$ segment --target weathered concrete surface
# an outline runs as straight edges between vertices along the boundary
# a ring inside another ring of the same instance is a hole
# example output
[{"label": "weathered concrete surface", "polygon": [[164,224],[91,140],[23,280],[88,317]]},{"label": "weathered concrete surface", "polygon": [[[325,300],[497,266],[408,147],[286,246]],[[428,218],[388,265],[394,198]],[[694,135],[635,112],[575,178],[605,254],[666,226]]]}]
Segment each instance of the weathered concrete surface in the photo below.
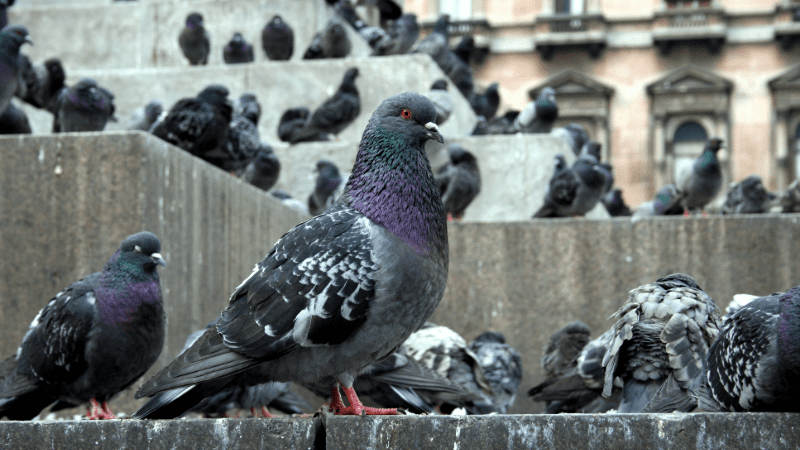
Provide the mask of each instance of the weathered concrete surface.
[{"label": "weathered concrete surface", "polygon": [[81,449],[114,450],[182,450],[211,449],[228,450],[285,449],[310,450],[315,448],[314,441],[317,435],[314,419],[286,418],[275,418],[264,420],[237,419],[152,421],[130,420],[95,421],[27,422],[0,422],[0,447],[21,450],[27,449],[36,450],[46,449],[59,450]]},{"label": "weathered concrete surface", "polygon": [[[381,58],[352,58],[295,62],[264,62],[242,65],[223,65],[204,67],[184,67],[90,71],[67,71],[69,85],[84,76],[90,76],[114,93],[118,123],[108,123],[106,130],[122,130],[129,122],[132,112],[153,99],[160,99],[168,110],[180,98],[196,96],[208,84],[221,83],[228,87],[232,101],[247,91],[255,93],[262,105],[262,114],[259,124],[261,138],[273,145],[278,144],[277,129],[280,117],[287,108],[305,106],[313,110],[337,90],[347,69],[354,66],[359,68],[359,76],[356,81],[361,101],[361,112],[355,121],[337,136],[340,141],[358,143],[369,118],[382,101],[392,95],[407,91],[428,92],[434,80],[446,77],[428,55],[407,55]],[[466,99],[452,87],[454,102],[454,112],[440,130],[447,135],[465,135],[471,131],[477,120]],[[49,132],[52,126],[52,114],[39,111],[31,120],[34,132]]]},{"label": "weathered concrete surface", "polygon": [[[160,270],[167,319],[167,339],[161,357],[153,368],[161,368],[179,352],[189,332],[204,326],[226,306],[230,294],[272,247],[281,235],[304,219],[302,215],[285,207],[269,195],[218,169],[145,133],[74,133],[45,137],[0,137],[0,154],[4,163],[0,176],[0,187],[3,193],[0,205],[0,252],[13,256],[13,263],[0,265],[0,309],[3,313],[0,329],[0,357],[6,357],[15,351],[34,316],[57,292],[86,275],[100,270],[126,236],[142,230],[152,231],[159,237],[168,267]],[[113,410],[131,413],[142,403],[131,398],[141,380],[110,403]]]},{"label": "weathered concrete surface", "polygon": [[455,449],[461,450],[480,449],[536,449],[540,448],[637,450],[646,449],[683,449],[694,448],[707,450],[739,448],[746,449],[795,449],[800,447],[800,416],[793,414],[687,414],[659,415],[609,414],[605,415],[540,415],[429,417],[406,416],[389,418],[361,417],[344,417],[328,419],[326,425],[326,442],[328,450],[357,448],[426,450]]},{"label": "weathered concrete surface", "polygon": [[[29,55],[36,64],[57,55],[62,61],[68,74],[75,70],[100,69],[129,69],[159,67],[188,67],[189,63],[180,50],[178,36],[190,12],[202,13],[211,42],[209,65],[223,65],[223,48],[236,31],[241,32],[247,41],[254,45],[255,61],[267,61],[261,45],[261,29],[277,13],[295,30],[295,46],[292,59],[300,60],[316,32],[322,29],[329,19],[337,13],[322,0],[200,0],[112,2],[108,0],[99,5],[96,1],[23,6],[18,4],[9,10],[9,23],[24,24],[28,29],[36,45],[26,47],[23,52]],[[346,28],[353,44],[351,56],[368,56],[371,52],[368,45],[351,26]]]},{"label": "weathered concrete surface", "polygon": [[659,218],[634,222],[624,219],[597,220],[577,219],[541,220],[513,223],[453,223],[448,227],[450,251],[449,278],[444,298],[431,320],[452,328],[469,341],[485,330],[501,331],[522,356],[525,375],[512,413],[541,412],[542,405],[531,402],[525,393],[532,386],[544,380],[540,363],[542,350],[550,335],[569,321],[582,320],[590,326],[593,336],[598,336],[613,324],[606,319],[624,303],[630,290],[674,272],[684,272],[694,277],[722,309],[738,293],[764,295],[800,284],[796,272],[796,255],[800,254],[800,215],[731,216]]}]

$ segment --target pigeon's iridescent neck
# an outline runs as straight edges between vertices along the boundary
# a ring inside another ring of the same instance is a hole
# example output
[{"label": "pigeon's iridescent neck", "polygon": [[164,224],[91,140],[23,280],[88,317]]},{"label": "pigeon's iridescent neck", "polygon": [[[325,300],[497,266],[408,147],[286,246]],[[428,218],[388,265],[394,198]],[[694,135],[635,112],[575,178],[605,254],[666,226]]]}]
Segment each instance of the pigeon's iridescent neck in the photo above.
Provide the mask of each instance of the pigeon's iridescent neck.
[{"label": "pigeon's iridescent neck", "polygon": [[793,370],[800,373],[800,287],[795,287],[786,292],[781,299],[780,315],[778,319],[778,334],[779,350],[786,364],[794,364]]},{"label": "pigeon's iridescent neck", "polygon": [[136,312],[142,303],[161,303],[161,293],[157,271],[146,272],[142,266],[130,263],[122,258],[119,249],[111,258],[106,265],[98,280],[98,286],[95,290],[98,309],[101,319],[106,325],[111,325],[129,323],[136,320]]}]

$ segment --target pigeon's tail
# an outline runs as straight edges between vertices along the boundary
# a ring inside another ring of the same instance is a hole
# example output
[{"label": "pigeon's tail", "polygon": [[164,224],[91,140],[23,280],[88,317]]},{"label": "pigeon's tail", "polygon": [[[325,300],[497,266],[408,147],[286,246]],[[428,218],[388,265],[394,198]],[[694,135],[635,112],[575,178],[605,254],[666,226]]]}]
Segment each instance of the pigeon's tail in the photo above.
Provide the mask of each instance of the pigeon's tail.
[{"label": "pigeon's tail", "polygon": [[37,416],[40,412],[56,400],[52,395],[47,393],[43,388],[29,393],[13,397],[4,398],[0,398],[0,418],[6,417],[10,420],[30,420]]},{"label": "pigeon's tail", "polygon": [[531,218],[551,218],[558,217],[556,209],[551,205],[545,203]]},{"label": "pigeon's tail", "polygon": [[625,380],[623,391],[623,396],[618,411],[620,413],[638,413],[642,412],[656,395],[664,380],[650,380],[644,381],[633,379]]},{"label": "pigeon's tail", "polygon": [[434,407],[427,402],[416,392],[413,389],[389,385],[390,389],[405,402],[406,406],[413,412],[417,414],[421,414],[425,413],[430,414],[435,414],[437,413]]},{"label": "pigeon's tail", "polygon": [[650,380],[646,381],[631,379],[625,381],[622,400],[619,407],[619,413],[649,413],[672,412],[689,412],[697,406],[697,401],[690,396],[688,391],[682,388],[677,380],[670,375],[666,380]]},{"label": "pigeon's tail", "polygon": [[180,416],[205,399],[214,395],[230,387],[234,382],[234,376],[221,379],[166,391],[159,393],[153,397],[144,405],[132,415],[133,418],[142,419],[172,419]]},{"label": "pigeon's tail", "polygon": [[290,139],[290,143],[293,144],[304,142],[308,142],[329,141],[331,136],[327,133],[318,131],[318,130],[306,128],[302,128],[297,130],[292,133]]},{"label": "pigeon's tail", "polygon": [[699,408],[707,412],[727,412],[713,397],[708,380],[707,372],[705,372],[695,379],[690,387],[689,394],[696,403]]}]

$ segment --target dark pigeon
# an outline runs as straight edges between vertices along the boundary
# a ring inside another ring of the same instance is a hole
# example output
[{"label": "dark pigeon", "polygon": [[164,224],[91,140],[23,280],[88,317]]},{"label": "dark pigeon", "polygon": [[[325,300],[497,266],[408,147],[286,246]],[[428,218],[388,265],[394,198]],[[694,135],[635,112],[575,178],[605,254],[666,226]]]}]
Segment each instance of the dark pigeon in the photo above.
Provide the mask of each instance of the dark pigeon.
[{"label": "dark pigeon", "polygon": [[321,214],[331,206],[335,200],[334,195],[339,186],[343,181],[338,168],[334,163],[326,160],[321,160],[317,162],[315,171],[317,174],[314,191],[310,195],[308,199],[308,211],[313,216]]},{"label": "dark pigeon", "polygon": [[56,115],[58,103],[57,100],[62,90],[66,90],[65,82],[66,78],[65,72],[60,60],[56,58],[47,59],[42,65],[33,66],[25,55],[21,55],[26,62],[28,67],[23,69],[23,78],[26,84],[25,93],[20,96],[22,100],[38,108],[46,110]]},{"label": "dark pigeon", "polygon": [[262,47],[268,59],[274,61],[285,61],[290,59],[293,53],[294,47],[294,34],[292,28],[282,19],[280,15],[275,15],[265,26],[262,31],[261,37],[262,41]]},{"label": "dark pigeon", "polygon": [[219,155],[226,151],[226,143],[232,117],[232,107],[227,98],[229,90],[221,85],[209,85],[197,97],[181,99],[174,104],[164,119],[156,124],[152,130],[153,134],[163,140],[179,147],[193,155],[203,158],[204,154],[211,153]]},{"label": "dark pigeon", "polygon": [[412,53],[422,53],[430,55],[435,61],[439,58],[443,58],[443,55],[449,51],[449,15],[443,13],[439,18],[434,26],[432,32],[415,44],[410,51]]},{"label": "dark pigeon", "polygon": [[454,219],[462,219],[465,210],[480,192],[481,184],[480,173],[477,160],[474,155],[459,144],[450,144],[447,149],[449,159],[449,163],[441,167],[436,174],[436,180],[446,214]]},{"label": "dark pigeon", "polygon": [[501,414],[507,414],[509,409],[514,403],[522,378],[523,372],[521,356],[515,349],[506,344],[505,338],[501,333],[488,331],[483,333],[470,342],[469,347],[476,356],[488,383],[492,389],[491,401],[476,401],[472,408],[475,413],[483,414],[495,412]]},{"label": "dark pigeon", "polygon": [[154,124],[160,117],[163,112],[163,104],[158,100],[153,100],[142,108],[138,108],[132,115],[132,117],[127,129],[132,130],[150,131]]},{"label": "dark pigeon", "polygon": [[204,27],[203,16],[198,13],[190,13],[186,19],[185,26],[182,30],[179,36],[179,45],[184,55],[189,61],[190,65],[207,65],[210,51],[210,38]]},{"label": "dark pigeon", "polygon": [[448,119],[452,112],[453,108],[453,104],[452,97],[448,91],[447,81],[443,79],[440,79],[435,81],[431,88],[431,91],[425,94],[434,105],[437,112],[437,125],[441,125]]},{"label": "dark pigeon", "polygon": [[420,32],[416,14],[411,13],[407,13],[395,20],[387,32],[387,39],[377,44],[374,48],[373,56],[398,55],[406,54],[418,40]]},{"label": "dark pigeon", "polygon": [[233,36],[223,49],[223,59],[226,64],[235,64],[253,62],[254,60],[254,51],[252,45],[246,42],[244,38],[240,32],[235,32]]},{"label": "dark pigeon", "polygon": [[0,135],[19,134],[31,134],[32,130],[27,116],[23,109],[15,105],[14,102],[10,102],[4,111],[0,115]]},{"label": "dark pigeon", "polygon": [[474,94],[470,100],[472,108],[476,115],[485,117],[487,120],[491,120],[497,112],[500,102],[499,87],[499,83],[493,83],[481,94]]},{"label": "dark pigeon", "polygon": [[785,292],[775,293],[751,301],[734,314],[721,330],[719,338],[712,344],[708,352],[708,370],[699,379],[701,386],[698,402],[700,407],[707,411],[742,412],[800,412],[800,388],[797,384],[800,373],[800,317],[797,312],[800,308],[800,285]]},{"label": "dark pigeon", "polygon": [[302,202],[296,199],[292,198],[289,194],[282,190],[278,189],[273,189],[270,193],[272,196],[281,201],[281,203],[293,209],[306,215],[310,215],[307,206]]},{"label": "dark pigeon", "polygon": [[15,0],[0,0],[0,29],[4,28],[8,23],[7,12],[7,8],[11,7],[14,4]]},{"label": "dark pigeon", "polygon": [[514,126],[514,122],[521,111],[515,110],[508,110],[503,115],[495,117],[488,121],[486,125],[485,134],[494,135],[513,134],[517,132]]},{"label": "dark pigeon", "polygon": [[255,94],[249,92],[241,95],[234,108],[234,115],[240,115],[251,121],[254,125],[258,125],[261,115],[261,106]]},{"label": "dark pigeon", "polygon": [[584,145],[589,141],[589,137],[584,127],[576,123],[570,123],[565,126],[553,129],[551,133],[556,135],[565,140],[576,156],[579,155]]},{"label": "dark pigeon", "polygon": [[269,191],[276,183],[280,172],[280,163],[271,146],[262,142],[259,150],[256,156],[247,166],[244,172],[243,178],[249,183],[265,191]]},{"label": "dark pigeon", "polygon": [[16,354],[0,364],[0,416],[14,420],[30,420],[55,401],[72,405],[90,403],[89,419],[109,419],[114,417],[106,402],[133,383],[153,365],[161,351],[165,336],[165,322],[159,277],[156,267],[165,263],[160,254],[160,241],[152,233],[142,232],[127,237],[102,270],[72,284],[53,298],[34,318]]},{"label": "dark pigeon", "polygon": [[488,123],[486,119],[482,116],[477,116],[477,120],[475,125],[470,133],[471,136],[480,136],[488,134]]},{"label": "dark pigeon", "polygon": [[608,173],[599,167],[599,163],[594,154],[585,147],[583,152],[571,167],[567,167],[563,155],[558,155],[556,169],[550,180],[543,206],[534,214],[533,218],[546,218],[583,216],[596,206],[603,194],[607,181]]},{"label": "dark pigeon", "polygon": [[214,165],[224,170],[240,176],[262,147],[258,127],[249,119],[242,115],[234,113],[230,123],[226,141],[224,146],[215,151],[204,153],[201,158]]},{"label": "dark pigeon", "polygon": [[336,135],[353,122],[360,113],[360,101],[359,92],[354,80],[360,72],[355,67],[347,70],[337,91],[333,96],[326,100],[315,110],[302,129],[298,130],[292,134],[292,143],[302,142],[312,140],[320,140],[320,135],[331,134]]},{"label": "dark pigeon", "polygon": [[[292,142],[293,136],[298,132],[304,128],[310,115],[310,111],[307,107],[289,108],[284,112],[279,121],[277,133],[280,140],[286,142]],[[316,137],[307,139],[312,141],[324,140],[328,140],[328,133],[319,133]]]},{"label": "dark pigeon", "polygon": [[602,196],[601,201],[611,217],[620,217],[631,216],[632,212],[629,207],[625,202],[622,196],[622,189],[616,188],[611,190]]},{"label": "dark pigeon", "polygon": [[52,131],[56,133],[61,132],[79,132],[102,131],[105,127],[108,121],[117,121],[115,115],[114,94],[97,84],[96,80],[89,78],[81,78],[76,85],[64,90],[59,94],[57,112],[54,116]]},{"label": "dark pigeon", "polygon": [[430,55],[434,61],[450,79],[460,92],[468,99],[472,97],[474,89],[474,83],[472,71],[468,64],[463,61],[450,50],[448,42],[449,40],[449,15],[443,14],[438,20],[434,27],[433,31],[423,39],[417,42],[411,50],[411,53],[422,53]]},{"label": "dark pigeon", "polygon": [[781,213],[791,213],[800,212],[800,178],[793,181],[779,197],[779,203],[781,206]]},{"label": "dark pigeon", "polygon": [[721,321],[719,311],[711,298],[700,288],[692,277],[684,274],[673,274],[630,291],[629,299],[611,318],[617,320],[613,327],[614,336],[603,359],[605,374],[603,396],[610,397],[614,385],[621,385],[623,390],[622,399],[618,412],[627,413],[690,411],[696,407],[696,402],[688,393],[693,380],[705,370],[705,362],[709,347],[718,336]]},{"label": "dark pigeon", "polygon": [[679,176],[676,185],[682,195],[681,204],[687,211],[701,210],[717,196],[722,186],[722,172],[717,153],[723,147],[723,141],[719,138],[711,138],[707,142],[700,156],[694,160],[691,166],[686,168]]},{"label": "dark pigeon", "polygon": [[465,63],[469,65],[472,61],[473,55],[475,53],[476,49],[474,37],[470,35],[465,35],[453,50],[453,53],[461,60]]},{"label": "dark pigeon", "polygon": [[316,34],[303,56],[303,59],[343,58],[349,55],[352,46],[344,24],[335,19],[331,19],[323,30]]},{"label": "dark pigeon", "polygon": [[653,200],[642,204],[634,211],[633,218],[643,217],[665,215],[679,215],[684,214],[684,209],[680,204],[681,195],[677,188],[672,184],[668,184],[660,189]]},{"label": "dark pigeon", "polygon": [[20,90],[24,90],[24,84],[21,84],[22,77],[23,61],[20,56],[20,48],[25,43],[33,43],[32,39],[29,37],[27,28],[20,25],[9,25],[0,30],[0,112],[4,111],[9,104],[13,96]]},{"label": "dark pigeon", "polygon": [[549,133],[552,129],[554,123],[558,117],[558,108],[555,95],[555,90],[549,87],[546,87],[541,90],[536,100],[529,102],[516,118],[515,123],[516,130],[523,133]]},{"label": "dark pigeon", "polygon": [[764,186],[761,177],[755,175],[751,175],[740,182],[733,184],[727,194],[726,200],[722,208],[722,214],[759,214],[769,212],[771,203],[778,197],[775,194],[768,192]]},{"label": "dark pigeon", "polygon": [[[430,139],[444,141],[435,124],[435,108],[419,93],[402,93],[386,99],[373,114],[363,134],[353,169],[341,199],[324,213],[305,222],[286,233],[247,279],[234,291],[216,326],[205,332],[197,342],[143,385],[137,394],[138,398],[181,387],[183,394],[166,400],[148,402],[133,417],[164,417],[160,410],[169,410],[172,417],[202,400],[235,384],[247,386],[272,381],[291,381],[303,384],[324,383],[331,386],[333,400],[329,408],[337,414],[393,414],[397,411],[365,408],[352,388],[355,377],[366,367],[390,355],[415,330],[422,326],[438,305],[446,285],[448,253],[446,220],[423,144]],[[350,405],[345,407],[338,387],[342,387]]]}]

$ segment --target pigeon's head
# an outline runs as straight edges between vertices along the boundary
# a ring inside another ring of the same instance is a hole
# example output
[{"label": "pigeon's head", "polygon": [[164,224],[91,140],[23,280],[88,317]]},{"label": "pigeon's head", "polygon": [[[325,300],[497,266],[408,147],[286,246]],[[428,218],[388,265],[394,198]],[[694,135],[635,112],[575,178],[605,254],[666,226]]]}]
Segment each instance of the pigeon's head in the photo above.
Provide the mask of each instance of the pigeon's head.
[{"label": "pigeon's head", "polygon": [[435,24],[433,31],[435,33],[441,34],[448,38],[449,32],[448,26],[449,27],[450,18],[449,14],[442,14]]},{"label": "pigeon's head", "polygon": [[448,146],[448,155],[452,163],[455,165],[466,162],[469,163],[476,163],[477,161],[474,155],[458,144],[452,144]]},{"label": "pigeon's head", "polygon": [[198,13],[191,13],[187,16],[185,24],[187,28],[192,29],[203,28],[204,26],[203,16]]},{"label": "pigeon's head", "polygon": [[669,288],[682,287],[688,287],[696,289],[703,290],[699,286],[694,278],[686,274],[682,273],[673,273],[657,280],[655,283],[665,285]]},{"label": "pigeon's head", "polygon": [[721,138],[715,137],[713,137],[706,142],[705,149],[707,151],[711,151],[715,153],[720,150],[723,146],[723,142],[724,142]]},{"label": "pigeon's head", "polygon": [[15,44],[18,48],[25,43],[33,44],[33,42],[26,27],[21,25],[7,25],[0,31],[0,35],[4,37],[9,41]]},{"label": "pigeon's head", "polygon": [[338,167],[333,162],[326,160],[319,160],[316,165],[317,178],[316,179],[316,189],[327,193],[331,193],[338,188],[342,181],[342,179]]},{"label": "pigeon's head", "polygon": [[342,40],[346,38],[346,31],[344,27],[341,23],[333,21],[324,31],[325,37],[329,42],[334,42]]},{"label": "pigeon's head", "polygon": [[228,45],[230,49],[236,48],[240,49],[244,49],[247,45],[247,44],[243,36],[240,32],[235,32]]},{"label": "pigeon's head", "polygon": [[447,86],[447,81],[444,79],[437,79],[433,84],[431,88],[431,90],[440,90],[447,91],[448,85]]},{"label": "pigeon's head", "polygon": [[555,163],[555,170],[558,171],[565,169],[567,166],[566,157],[562,154],[557,154],[555,157],[556,162]]},{"label": "pigeon's head", "polygon": [[359,71],[357,67],[352,67],[347,70],[344,75],[342,83],[342,87],[355,87],[355,78],[359,75]]},{"label": "pigeon's head", "polygon": [[273,148],[268,144],[262,142],[259,146],[258,152],[255,158],[255,164],[263,166],[272,165],[277,161],[277,157],[274,152]]},{"label": "pigeon's head", "polygon": [[410,29],[415,29],[418,27],[416,14],[412,13],[406,13],[401,16],[398,20],[403,24],[405,28]]},{"label": "pigeon's head", "polygon": [[599,163],[601,160],[601,153],[602,145],[597,141],[592,140],[585,143],[581,153],[581,158],[590,157],[595,163]]},{"label": "pigeon's head", "polygon": [[494,343],[505,344],[506,342],[504,335],[502,333],[490,331],[486,331],[474,339],[473,342],[489,342]]},{"label": "pigeon's head", "polygon": [[270,20],[268,24],[268,26],[273,27],[280,27],[284,26],[284,22],[281,16],[276,14]]},{"label": "pigeon's head", "polygon": [[63,86],[63,82],[66,78],[64,69],[60,59],[56,58],[52,58],[47,60],[43,64],[49,76],[51,83],[54,81],[60,81]]},{"label": "pigeon's head", "polygon": [[121,254],[120,258],[122,261],[142,267],[145,271],[150,272],[155,271],[156,266],[160,265],[166,267],[166,263],[160,253],[161,247],[159,239],[151,232],[144,231],[132,235],[123,240],[119,250]]},{"label": "pigeon's head", "polygon": [[158,100],[154,100],[150,102],[145,106],[145,114],[147,118],[152,119],[156,119],[162,114],[163,110],[163,104]]},{"label": "pigeon's head", "polygon": [[261,107],[255,94],[251,93],[246,93],[240,96],[237,109],[239,113],[255,124],[257,125],[261,114]]},{"label": "pigeon's head", "polygon": [[745,179],[740,183],[741,189],[745,197],[754,201],[766,201],[775,196],[770,194],[763,185],[762,178],[756,175],[751,175]]},{"label": "pigeon's head", "polygon": [[556,93],[554,89],[550,87],[544,87],[541,91],[537,98],[537,104],[545,103],[548,104],[554,104],[556,101]]},{"label": "pigeon's head", "polygon": [[662,214],[673,206],[679,195],[679,192],[676,186],[672,184],[668,184],[661,188],[656,194],[653,205],[654,209],[658,214]]},{"label": "pigeon's head", "polygon": [[418,93],[406,92],[390,97],[382,102],[373,114],[367,129],[374,128],[379,128],[405,140],[415,142],[421,146],[431,138],[443,144],[444,140],[436,124],[436,111],[434,105],[424,96]]},{"label": "pigeon's head", "polygon": [[214,105],[218,105],[227,104],[228,100],[229,91],[225,86],[218,84],[212,84],[203,89],[197,97],[208,102]]}]

